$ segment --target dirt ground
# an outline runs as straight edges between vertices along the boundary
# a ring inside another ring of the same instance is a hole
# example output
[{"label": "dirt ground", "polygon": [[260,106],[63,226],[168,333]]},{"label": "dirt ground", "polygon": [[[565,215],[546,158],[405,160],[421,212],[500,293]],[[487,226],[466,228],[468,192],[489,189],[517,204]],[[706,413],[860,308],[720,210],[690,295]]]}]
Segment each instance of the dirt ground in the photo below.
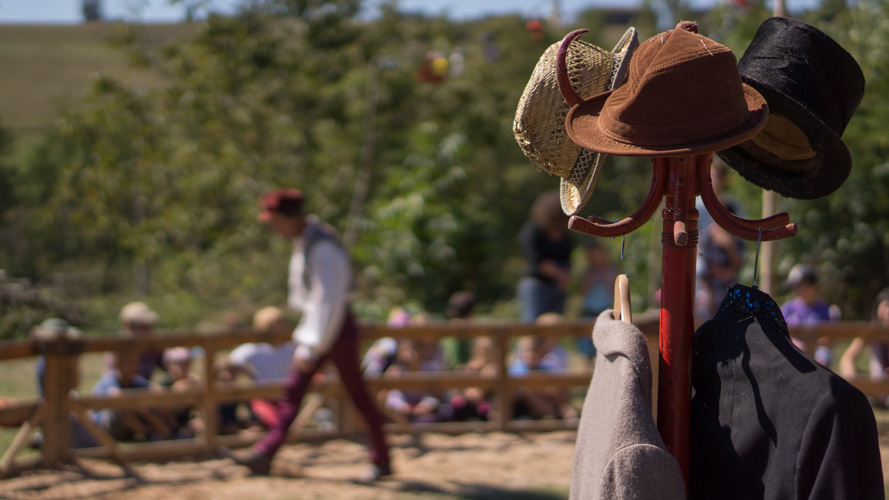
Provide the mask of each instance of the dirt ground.
[{"label": "dirt ground", "polygon": [[149,499],[367,499],[488,499],[551,500],[567,498],[576,433],[571,430],[547,433],[511,434],[506,433],[468,434],[457,436],[426,434],[417,442],[406,435],[391,436],[394,475],[371,486],[352,483],[366,468],[366,447],[360,442],[338,439],[316,444],[294,444],[286,446],[279,452],[270,477],[252,477],[242,468],[225,459],[138,464],[133,467],[134,475],[129,476],[119,467],[105,461],[81,460],[78,465],[61,471],[35,471],[0,482],[0,499],[73,499],[112,498],[116,500]]},{"label": "dirt ground", "polygon": [[[270,477],[252,477],[242,468],[225,459],[136,464],[129,475],[108,461],[81,460],[79,464],[60,471],[35,471],[0,482],[0,499],[80,499],[109,498],[125,500],[265,499],[470,499],[557,500],[567,498],[576,434],[573,430],[547,433],[510,434],[506,433],[468,434],[457,436],[426,434],[417,442],[405,435],[392,435],[394,475],[371,486],[356,484],[353,480],[361,475],[366,466],[366,447],[360,442],[340,439],[314,444],[292,444],[281,449]],[[881,437],[884,477],[888,478],[889,434],[884,431]]]}]

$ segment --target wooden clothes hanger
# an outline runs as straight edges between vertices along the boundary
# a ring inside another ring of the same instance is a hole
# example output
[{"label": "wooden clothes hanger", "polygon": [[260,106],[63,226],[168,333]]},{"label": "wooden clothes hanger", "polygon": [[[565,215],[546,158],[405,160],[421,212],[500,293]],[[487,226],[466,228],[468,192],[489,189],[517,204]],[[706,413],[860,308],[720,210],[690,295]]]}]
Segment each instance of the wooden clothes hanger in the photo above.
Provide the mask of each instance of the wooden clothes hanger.
[{"label": "wooden clothes hanger", "polygon": [[629,282],[626,274],[619,274],[615,280],[614,295],[614,319],[632,323],[632,315],[629,288]]},{"label": "wooden clothes hanger", "polygon": [[627,322],[632,324],[632,315],[630,294],[629,287],[629,281],[627,275],[623,273],[624,252],[625,238],[623,236],[621,250],[621,267],[622,273],[617,276],[614,287],[614,306],[613,311],[614,319]]}]

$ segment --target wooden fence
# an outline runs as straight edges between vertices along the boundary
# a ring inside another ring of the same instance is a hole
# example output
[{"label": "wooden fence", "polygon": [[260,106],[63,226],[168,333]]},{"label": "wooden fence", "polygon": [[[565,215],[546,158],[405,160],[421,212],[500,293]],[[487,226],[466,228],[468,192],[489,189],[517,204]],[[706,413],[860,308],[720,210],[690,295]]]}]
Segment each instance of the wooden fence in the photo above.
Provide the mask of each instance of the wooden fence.
[{"label": "wooden fence", "polygon": [[[258,397],[275,398],[283,393],[283,383],[256,384],[243,382],[225,383],[217,381],[213,362],[217,355],[245,342],[280,343],[289,340],[290,331],[266,333],[242,331],[223,333],[165,333],[146,338],[93,338],[44,341],[32,339],[0,343],[0,361],[43,355],[46,360],[44,397],[20,400],[0,410],[0,421],[24,421],[10,446],[0,459],[0,478],[26,470],[70,462],[77,457],[109,458],[123,464],[133,461],[213,456],[220,446],[233,448],[252,444],[260,435],[244,432],[234,435],[220,435],[217,408],[220,403],[243,401]],[[494,431],[551,430],[576,428],[576,421],[558,420],[531,421],[513,420],[511,413],[513,394],[517,388],[552,386],[575,388],[588,386],[592,373],[586,370],[532,373],[522,377],[510,377],[507,371],[513,338],[524,335],[577,338],[590,335],[592,322],[580,321],[545,326],[506,322],[441,323],[392,329],[382,325],[364,324],[361,328],[362,339],[369,342],[384,337],[419,339],[434,341],[448,336],[465,340],[487,335],[496,342],[497,371],[492,375],[452,372],[427,372],[409,373],[391,378],[367,378],[368,385],[373,392],[394,388],[439,391],[467,387],[479,387],[493,392],[496,405],[493,418],[483,422],[410,423],[398,420],[386,425],[389,432],[434,432],[457,433],[479,430]],[[97,396],[77,393],[74,387],[80,354],[97,352],[159,350],[177,346],[203,348],[205,354],[201,387],[183,392],[132,390],[123,392],[120,396]],[[121,445],[93,424],[88,411],[106,408],[175,408],[184,406],[196,407],[204,423],[202,432],[196,438]],[[350,404],[340,404],[339,423],[335,431],[302,430],[311,413],[326,399],[345,401],[337,379],[327,379],[312,386],[311,393],[291,430],[290,439],[322,439],[356,433],[361,423]],[[861,322],[842,322],[795,329],[792,334],[803,339],[812,350],[818,338],[849,339],[856,337],[889,341],[889,328]],[[656,388],[658,312],[636,315],[635,321],[646,336],[653,362]],[[102,444],[98,448],[71,449],[71,415],[75,416]],[[867,394],[889,394],[889,382],[859,376],[850,381]],[[41,454],[15,459],[18,453],[38,427],[43,435]]]}]

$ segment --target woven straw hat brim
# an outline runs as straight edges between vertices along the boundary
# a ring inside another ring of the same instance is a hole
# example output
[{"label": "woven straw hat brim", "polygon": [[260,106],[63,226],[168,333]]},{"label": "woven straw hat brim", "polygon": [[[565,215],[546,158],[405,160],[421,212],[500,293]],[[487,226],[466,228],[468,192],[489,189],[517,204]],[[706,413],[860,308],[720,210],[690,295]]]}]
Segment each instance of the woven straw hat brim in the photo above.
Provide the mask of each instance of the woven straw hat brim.
[{"label": "woven straw hat brim", "polygon": [[662,157],[693,155],[719,151],[737,145],[750,139],[764,127],[768,116],[768,107],[762,95],[750,86],[742,83],[743,91],[748,110],[747,119],[734,129],[710,138],[684,143],[680,136],[675,144],[654,146],[641,146],[613,139],[607,132],[599,128],[598,119],[606,101],[613,91],[605,92],[574,107],[570,110],[566,119],[566,129],[569,137],[581,146],[592,151],[619,156]]},{"label": "woven straw hat brim", "polygon": [[571,177],[560,179],[560,199],[563,212],[567,215],[576,215],[580,212],[590,199],[606,156],[602,154],[593,152],[582,148],[577,163],[584,166],[573,169]]},{"label": "woven straw hat brim", "polygon": [[[560,199],[563,212],[567,215],[577,215],[589,201],[604,163],[605,156],[585,149],[581,149],[574,166],[568,176],[560,179]],[[626,79],[628,66],[633,52],[638,45],[638,35],[636,29],[632,27],[625,32],[612,51],[613,57],[615,62],[612,71],[610,90],[619,87]]]},{"label": "woven straw hat brim", "polygon": [[[556,58],[559,44],[553,44],[543,54],[537,64],[518,104],[513,129],[516,141],[526,156],[537,168],[563,178],[568,177],[575,165],[582,148],[569,139],[564,128],[564,120],[570,108],[562,97],[558,85]],[[594,95],[610,87],[612,73],[613,55],[603,49],[581,41],[574,41],[569,50],[571,84],[582,95]]]}]

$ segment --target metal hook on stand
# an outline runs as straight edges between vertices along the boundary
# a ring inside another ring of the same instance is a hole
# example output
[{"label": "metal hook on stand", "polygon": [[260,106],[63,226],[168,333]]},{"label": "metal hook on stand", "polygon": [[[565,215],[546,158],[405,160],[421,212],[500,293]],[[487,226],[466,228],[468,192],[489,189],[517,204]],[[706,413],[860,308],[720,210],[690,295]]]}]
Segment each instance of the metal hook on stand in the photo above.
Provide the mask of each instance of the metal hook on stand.
[{"label": "metal hook on stand", "polygon": [[651,187],[643,204],[630,216],[616,222],[597,216],[590,216],[586,218],[575,216],[570,217],[568,226],[571,230],[585,234],[602,237],[616,237],[628,234],[647,222],[657,210],[664,193],[667,181],[667,168],[666,164],[655,163]]},{"label": "metal hook on stand", "polygon": [[697,164],[698,174],[698,189],[703,202],[714,221],[734,236],[750,241],[761,239],[761,241],[770,241],[788,238],[798,234],[798,226],[794,223],[790,223],[788,214],[784,212],[759,220],[749,220],[738,217],[728,211],[718,199],[713,189],[710,179],[710,163],[712,159],[712,153],[705,155],[699,155]]},{"label": "metal hook on stand", "polygon": [[763,230],[761,226],[758,230],[759,235],[757,241],[754,264],[753,279],[753,288],[757,288],[758,280],[758,262],[761,244],[762,240],[761,238]]},{"label": "metal hook on stand", "polygon": [[626,240],[625,234],[622,238],[620,257],[621,263],[621,274],[625,274],[624,257],[625,244]]}]

